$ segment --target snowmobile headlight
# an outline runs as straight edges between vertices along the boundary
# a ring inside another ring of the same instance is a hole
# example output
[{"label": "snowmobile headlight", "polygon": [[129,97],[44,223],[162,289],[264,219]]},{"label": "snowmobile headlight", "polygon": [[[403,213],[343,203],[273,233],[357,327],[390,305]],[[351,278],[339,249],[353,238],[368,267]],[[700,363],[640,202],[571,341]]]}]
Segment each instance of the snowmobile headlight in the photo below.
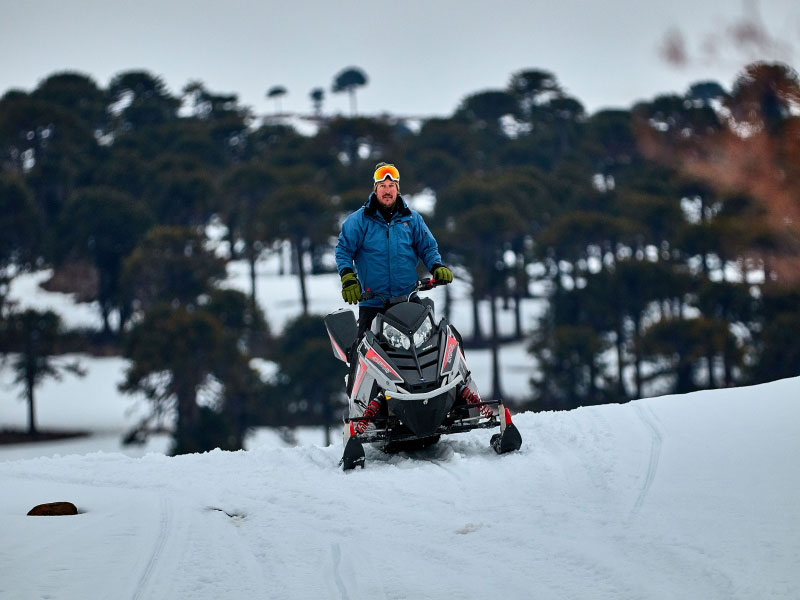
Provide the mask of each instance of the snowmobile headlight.
[{"label": "snowmobile headlight", "polygon": [[418,347],[430,339],[433,331],[433,325],[431,321],[430,317],[427,317],[416,331],[414,334],[414,344]]},{"label": "snowmobile headlight", "polygon": [[408,337],[393,326],[384,322],[383,327],[383,335],[392,346],[398,349],[403,349],[408,350],[410,347],[410,341]]}]

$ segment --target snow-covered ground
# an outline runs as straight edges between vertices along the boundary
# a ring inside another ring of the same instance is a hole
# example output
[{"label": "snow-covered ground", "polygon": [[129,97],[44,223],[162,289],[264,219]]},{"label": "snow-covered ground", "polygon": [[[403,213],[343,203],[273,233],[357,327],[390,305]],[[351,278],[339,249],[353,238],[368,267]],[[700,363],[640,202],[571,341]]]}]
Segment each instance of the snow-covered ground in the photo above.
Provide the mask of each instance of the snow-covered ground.
[{"label": "snow-covered ground", "polygon": [[[387,456],[369,447],[367,469],[345,473],[336,468],[342,448],[311,445],[285,449],[267,445],[236,453],[218,452],[169,458],[155,453],[139,458],[107,453],[0,462],[0,597],[11,600],[35,598],[133,598],[211,600],[222,598],[447,598],[736,599],[800,597],[800,474],[796,425],[800,420],[800,378],[753,387],[666,397],[559,413],[520,414],[515,420],[525,440],[521,452],[497,457],[487,446],[488,431],[449,437],[421,454]],[[67,500],[77,504],[81,514],[71,517],[27,517],[25,512],[38,503]]]}]

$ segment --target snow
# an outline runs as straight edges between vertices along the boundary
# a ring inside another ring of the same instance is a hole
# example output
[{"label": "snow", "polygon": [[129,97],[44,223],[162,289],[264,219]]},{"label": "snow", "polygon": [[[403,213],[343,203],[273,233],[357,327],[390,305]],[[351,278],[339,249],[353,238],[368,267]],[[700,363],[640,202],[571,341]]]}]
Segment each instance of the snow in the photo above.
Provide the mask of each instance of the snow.
[{"label": "snow", "polygon": [[[662,397],[564,412],[524,413],[513,416],[524,440],[521,452],[498,457],[488,446],[489,430],[446,437],[431,449],[415,454],[386,455],[368,446],[366,469],[345,473],[337,468],[342,443],[323,448],[321,430],[301,430],[297,447],[288,447],[274,430],[259,430],[248,440],[247,450],[165,457],[166,438],[155,438],[145,447],[120,447],[118,434],[144,410],[142,399],[117,392],[126,365],[124,359],[79,357],[88,376],[43,384],[37,409],[41,428],[86,428],[96,432],[90,437],[33,446],[0,446],[0,598],[117,598],[191,600],[227,598],[576,598],[735,599],[800,597],[800,474],[796,425],[800,420],[800,377],[757,386]],[[266,266],[258,291],[274,329],[280,329],[297,311],[297,278],[281,278]],[[0,370],[0,426],[24,426],[26,409],[6,370]],[[522,343],[502,348],[506,389],[526,384],[532,369]],[[336,276],[317,276],[309,282],[312,310],[324,313],[339,307]],[[12,289],[21,303],[58,302],[70,323],[97,320],[58,295],[20,296],[19,278]],[[71,517],[26,517],[35,504],[71,500],[81,513]],[[456,282],[453,320],[468,335],[470,318],[466,286]],[[466,355],[481,387],[490,386],[487,351],[469,351]],[[235,266],[229,283],[237,287],[246,283],[246,271]],[[542,306],[535,301],[523,306],[527,326]],[[511,332],[511,313],[502,312],[501,326]]]},{"label": "snow", "polygon": [[[452,436],[418,455],[385,455],[369,447],[367,469],[346,473],[337,469],[341,446],[259,447],[246,451],[167,457],[153,453],[137,459],[112,452],[0,462],[3,495],[0,504],[0,598],[250,598],[533,598],[796,598],[800,592],[800,553],[796,422],[800,377],[755,387],[666,397],[558,413],[520,414],[515,419],[525,441],[520,453],[498,456],[487,447],[488,431]],[[35,504],[63,500],[74,502],[82,513],[73,517],[25,517]]]}]

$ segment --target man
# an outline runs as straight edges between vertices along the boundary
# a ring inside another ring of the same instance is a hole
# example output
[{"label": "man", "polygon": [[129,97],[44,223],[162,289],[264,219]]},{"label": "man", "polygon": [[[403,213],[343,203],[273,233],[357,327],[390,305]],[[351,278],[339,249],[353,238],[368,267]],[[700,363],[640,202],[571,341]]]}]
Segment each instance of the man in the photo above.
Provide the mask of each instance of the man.
[{"label": "man", "polygon": [[409,208],[399,192],[399,173],[395,165],[378,162],[373,177],[373,191],[365,205],[347,217],[342,226],[335,253],[339,275],[342,281],[342,297],[350,304],[359,304],[359,338],[368,329],[375,316],[382,311],[383,301],[378,297],[368,300],[361,300],[363,288],[388,297],[410,294],[417,280],[417,263],[420,259],[437,280],[449,284],[453,279],[452,271],[443,265],[436,241],[419,213]]},{"label": "man", "polygon": [[[335,254],[342,285],[342,297],[349,304],[359,304],[358,339],[362,337],[376,316],[383,311],[383,301],[379,296],[368,300],[360,300],[364,289],[389,297],[409,294],[418,280],[416,267],[419,259],[438,281],[449,283],[453,281],[453,272],[443,264],[436,241],[419,213],[409,208],[399,191],[400,176],[397,168],[391,164],[381,162],[376,165],[373,177],[373,190],[366,204],[345,219],[339,236]],[[481,402],[472,378],[462,391],[463,397],[471,402]],[[485,417],[493,414],[490,407],[484,405],[480,410]],[[358,423],[366,429],[366,420]]]}]

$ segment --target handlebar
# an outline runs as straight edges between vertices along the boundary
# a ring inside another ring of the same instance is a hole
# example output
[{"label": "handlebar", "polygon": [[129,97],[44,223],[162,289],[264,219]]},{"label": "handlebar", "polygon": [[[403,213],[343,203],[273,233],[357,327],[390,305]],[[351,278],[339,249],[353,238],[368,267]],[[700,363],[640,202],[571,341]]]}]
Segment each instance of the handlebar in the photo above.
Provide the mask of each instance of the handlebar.
[{"label": "handlebar", "polygon": [[447,284],[447,282],[430,278],[424,278],[416,282],[412,291],[408,296],[402,296],[394,298],[388,298],[383,294],[367,290],[363,292],[360,300],[368,300],[377,297],[381,298],[385,304],[389,304],[394,303],[394,301],[410,300],[411,295],[417,292],[424,291],[428,291],[436,287]]}]

